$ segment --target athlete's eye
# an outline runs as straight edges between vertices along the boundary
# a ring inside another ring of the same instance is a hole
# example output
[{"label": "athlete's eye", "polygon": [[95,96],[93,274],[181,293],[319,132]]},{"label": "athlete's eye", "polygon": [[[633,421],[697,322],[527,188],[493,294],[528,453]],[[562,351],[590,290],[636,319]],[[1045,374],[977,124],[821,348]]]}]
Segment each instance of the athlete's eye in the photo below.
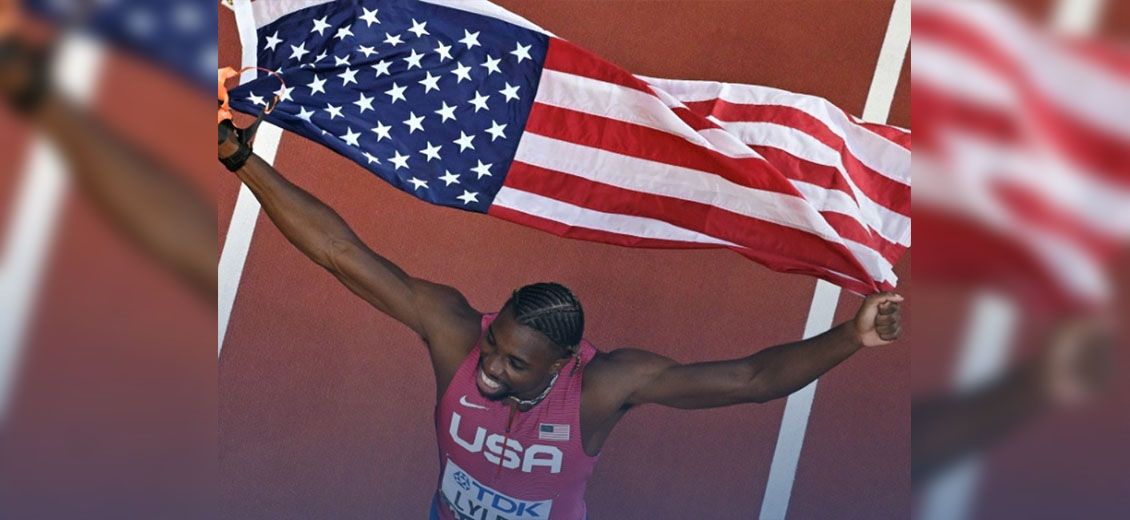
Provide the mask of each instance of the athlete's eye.
[{"label": "athlete's eye", "polygon": [[527,368],[526,364],[514,358],[509,358],[509,364],[515,369],[519,371],[523,371]]}]

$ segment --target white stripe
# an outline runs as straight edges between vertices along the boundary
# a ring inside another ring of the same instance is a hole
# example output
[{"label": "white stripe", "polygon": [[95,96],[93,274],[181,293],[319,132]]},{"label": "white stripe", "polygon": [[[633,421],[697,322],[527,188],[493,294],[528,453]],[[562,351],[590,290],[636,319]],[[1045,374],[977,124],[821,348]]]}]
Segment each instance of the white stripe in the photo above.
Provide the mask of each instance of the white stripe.
[{"label": "white stripe", "polygon": [[913,41],[913,52],[916,62],[913,71],[913,80],[916,84],[923,83],[964,100],[981,104],[1003,110],[1017,107],[1020,101],[1016,87],[998,71],[957,50],[945,42],[922,36]]},{"label": "white stripe", "polygon": [[[850,187],[859,211],[859,220],[861,224],[875,231],[889,241],[909,246],[911,238],[911,219],[876,202],[860,189],[847,170],[841,153],[808,134],[793,128],[773,123],[752,122],[748,123],[729,123],[710,118],[716,123],[748,145],[775,148],[806,161],[834,168],[839,172],[841,179]],[[840,193],[838,190],[824,190]]]},{"label": "white stripe", "polygon": [[[26,331],[32,316],[55,230],[70,181],[65,160],[61,153],[44,135],[35,135],[31,143],[28,161],[10,219],[0,267],[0,425],[5,421],[13,389],[17,381]],[[88,36],[72,32],[61,37],[58,56],[53,64],[51,73],[54,81],[66,95],[82,105],[88,105],[100,86],[104,57],[104,47]]]},{"label": "white stripe", "polygon": [[[306,8],[329,3],[334,0],[266,0],[253,2],[246,0],[250,5],[254,22],[250,27],[254,29],[263,27],[272,23],[283,17]],[[245,0],[235,0],[237,12],[239,8],[238,4]],[[245,67],[248,62],[244,61]]]},{"label": "white stripe", "polygon": [[[759,517],[762,520],[783,520],[786,515],[817,383],[815,381],[803,389],[788,397]],[[805,329],[805,338],[824,332],[831,327],[840,292],[838,287],[818,280]],[[897,35],[891,36],[892,28],[910,27],[910,9],[901,8],[899,4],[908,0],[896,0],[880,54],[904,54],[908,43]],[[876,70],[872,82],[884,82],[897,81],[899,71]],[[902,67],[902,61],[880,61],[878,67]],[[872,87],[871,92],[885,92],[886,86]],[[885,49],[889,45],[901,48],[891,50]]]},{"label": "white stripe", "polygon": [[781,105],[797,109],[823,122],[832,133],[843,139],[848,150],[864,164],[884,176],[901,183],[910,185],[910,151],[858,124],[840,109],[825,99],[810,95],[795,93],[769,87],[701,81],[673,80],[650,78],[642,78],[674,96],[683,102],[701,101],[719,99],[738,104]]},{"label": "white stripe", "polygon": [[[802,389],[790,395],[787,400],[773,456],[764,497],[759,516],[760,520],[780,520],[785,518],[814,397],[818,381],[814,381]],[[841,290],[836,286],[819,279],[816,285],[804,331],[804,340],[818,335],[829,329],[832,323]]]},{"label": "white stripe", "polygon": [[658,220],[636,216],[601,212],[527,192],[503,186],[494,200],[493,205],[509,209],[571,226],[644,238],[733,247],[740,247],[735,244]]},{"label": "white stripe", "polygon": [[[550,170],[633,191],[675,198],[713,206],[738,214],[811,233],[831,243],[842,244],[846,243],[806,200],[800,197],[755,189],[739,185],[714,174],[668,164],[624,155],[526,132],[523,136],[515,156],[515,160]],[[889,262],[875,252],[874,258],[861,262],[873,280],[894,282],[895,278]]]},{"label": "white stripe", "polygon": [[[260,209],[259,203],[247,187],[241,186],[217,269],[218,281],[218,314],[217,357],[221,354],[227,328]],[[235,0],[236,18],[243,48],[244,66],[256,66],[258,56],[253,52],[249,53],[245,50],[257,48],[256,31],[246,29],[254,26],[253,12],[247,9],[248,0]],[[282,129],[269,123],[262,122],[258,131],[255,142],[255,153],[269,164],[273,164],[282,134]],[[244,83],[250,80],[245,75],[240,81]]]}]

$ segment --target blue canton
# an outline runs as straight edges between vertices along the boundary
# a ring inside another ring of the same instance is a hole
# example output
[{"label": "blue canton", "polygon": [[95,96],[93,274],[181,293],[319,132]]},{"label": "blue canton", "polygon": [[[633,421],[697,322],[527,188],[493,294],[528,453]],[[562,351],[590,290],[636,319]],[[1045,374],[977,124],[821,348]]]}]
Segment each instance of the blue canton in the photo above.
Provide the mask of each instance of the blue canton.
[{"label": "blue canton", "polygon": [[256,114],[278,91],[283,101],[266,119],[277,125],[316,141],[353,160],[396,187],[428,202],[485,213],[502,185],[511,164],[535,96],[549,37],[493,18],[422,2],[372,0],[353,3],[328,3],[294,12],[258,30],[258,64],[281,75],[287,87],[281,90],[276,76],[261,73],[257,79],[230,91],[234,109]]}]

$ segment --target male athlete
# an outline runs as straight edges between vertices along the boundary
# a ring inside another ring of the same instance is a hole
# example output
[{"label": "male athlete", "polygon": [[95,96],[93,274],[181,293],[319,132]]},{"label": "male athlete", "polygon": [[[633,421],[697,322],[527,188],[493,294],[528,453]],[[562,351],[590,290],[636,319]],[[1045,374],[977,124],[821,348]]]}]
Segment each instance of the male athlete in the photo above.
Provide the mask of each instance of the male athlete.
[{"label": "male athlete", "polygon": [[414,330],[425,341],[435,374],[438,404],[435,416],[441,474],[431,508],[431,519],[582,519],[586,517],[585,488],[603,444],[619,420],[633,408],[648,403],[691,409],[764,402],[782,397],[802,388],[862,348],[895,341],[900,331],[899,295],[888,293],[867,296],[854,319],[811,339],[769,348],[739,359],[685,365],[645,350],[621,349],[603,353],[583,339],[584,313],[575,295],[559,284],[541,283],[518,288],[496,314],[485,314],[471,307],[457,289],[413,277],[366,246],[335,211],[279,174],[275,169],[250,151],[245,135],[226,120],[220,124],[219,158],[256,195],[267,215],[290,242],[372,306]]}]

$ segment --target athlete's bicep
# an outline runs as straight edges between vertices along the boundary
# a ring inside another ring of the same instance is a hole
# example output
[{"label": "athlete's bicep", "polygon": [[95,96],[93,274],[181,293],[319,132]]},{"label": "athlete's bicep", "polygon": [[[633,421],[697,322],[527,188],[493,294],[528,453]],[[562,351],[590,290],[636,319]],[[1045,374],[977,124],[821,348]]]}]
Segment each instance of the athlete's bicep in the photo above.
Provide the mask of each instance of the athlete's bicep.
[{"label": "athlete's bicep", "polygon": [[625,400],[625,405],[657,404],[684,409],[708,408],[750,402],[750,383],[755,375],[747,364],[740,360],[682,364],[664,356],[642,350],[625,349],[612,353],[620,359],[630,390]]}]

